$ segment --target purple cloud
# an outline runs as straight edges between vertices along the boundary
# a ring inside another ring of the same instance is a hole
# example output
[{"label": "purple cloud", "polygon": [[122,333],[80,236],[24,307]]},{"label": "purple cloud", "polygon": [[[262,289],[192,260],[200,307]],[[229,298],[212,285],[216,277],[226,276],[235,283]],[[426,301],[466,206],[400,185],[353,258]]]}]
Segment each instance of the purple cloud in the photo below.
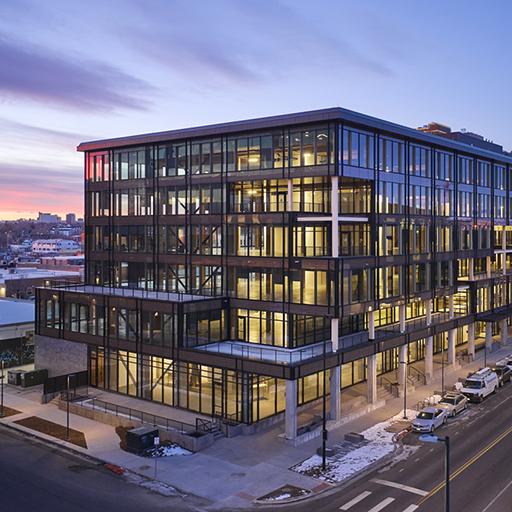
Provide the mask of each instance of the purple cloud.
[{"label": "purple cloud", "polygon": [[56,55],[49,50],[13,43],[0,35],[0,97],[35,101],[82,110],[97,111],[107,111],[120,108],[143,110],[148,107],[148,102],[141,97],[144,93],[153,92],[154,88],[149,84],[114,67],[97,61],[81,61]]}]

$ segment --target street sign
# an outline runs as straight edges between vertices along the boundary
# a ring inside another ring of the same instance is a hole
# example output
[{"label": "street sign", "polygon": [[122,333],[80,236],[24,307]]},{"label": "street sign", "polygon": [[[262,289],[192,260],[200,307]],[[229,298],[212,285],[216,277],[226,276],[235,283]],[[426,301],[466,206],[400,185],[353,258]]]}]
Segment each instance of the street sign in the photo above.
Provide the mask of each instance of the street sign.
[{"label": "street sign", "polygon": [[418,439],[419,439],[420,442],[435,443],[439,442],[440,440],[438,437],[438,436],[427,434],[422,434],[424,435],[420,435]]}]

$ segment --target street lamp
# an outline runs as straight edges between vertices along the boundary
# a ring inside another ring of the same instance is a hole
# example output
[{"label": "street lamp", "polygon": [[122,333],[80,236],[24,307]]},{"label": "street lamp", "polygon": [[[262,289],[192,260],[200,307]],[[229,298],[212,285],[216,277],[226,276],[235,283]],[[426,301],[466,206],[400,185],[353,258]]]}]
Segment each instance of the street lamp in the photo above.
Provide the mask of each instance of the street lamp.
[{"label": "street lamp", "polygon": [[442,383],[441,389],[442,393],[440,394],[444,395],[444,389],[445,385],[444,384],[444,362],[445,358],[444,353],[445,340],[443,336],[442,341],[442,352],[441,350],[442,357],[441,366],[442,364],[442,368],[441,385]]},{"label": "street lamp", "polygon": [[[322,470],[325,471],[326,469],[326,456],[327,440],[326,415],[327,414],[326,409],[326,346],[327,342],[324,336],[323,347],[323,395],[322,406],[323,410],[322,425]],[[331,395],[331,401],[333,398]]]},{"label": "street lamp", "polygon": [[69,398],[70,392],[70,380],[72,376],[73,375],[69,374],[68,373],[66,381],[67,385],[66,390],[67,388],[66,395],[66,440],[69,441],[70,427],[70,419],[69,402],[70,396]]},{"label": "street lamp", "polygon": [[3,359],[1,362],[0,389],[0,417],[4,417],[4,368],[5,362]]},{"label": "street lamp", "polygon": [[442,442],[445,446],[445,512],[450,512],[450,474],[449,463],[450,445],[450,441],[449,436],[441,437],[429,434],[419,435],[419,441],[427,443],[437,443]]},{"label": "street lamp", "polygon": [[399,364],[404,364],[403,379],[403,390],[404,388],[403,396],[404,400],[403,409],[403,420],[407,420],[407,389],[407,361],[399,361]]}]

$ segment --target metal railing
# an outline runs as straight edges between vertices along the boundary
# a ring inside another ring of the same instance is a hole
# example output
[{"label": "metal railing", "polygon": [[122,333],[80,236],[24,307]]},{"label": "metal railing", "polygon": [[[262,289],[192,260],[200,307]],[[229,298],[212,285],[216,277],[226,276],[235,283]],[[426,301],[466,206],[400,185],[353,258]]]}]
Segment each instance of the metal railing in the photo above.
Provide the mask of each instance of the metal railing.
[{"label": "metal railing", "polygon": [[422,383],[424,386],[426,383],[426,375],[420,370],[413,366],[409,365],[408,367],[409,369],[409,373],[416,381]]},{"label": "metal railing", "polygon": [[168,430],[174,430],[183,433],[193,432],[196,428],[194,425],[138,410],[123,406],[106,402],[95,398],[79,398],[72,401],[73,403],[92,410],[124,417],[130,420],[139,421],[144,424],[150,425]]},{"label": "metal railing", "polygon": [[207,300],[216,297],[211,295],[196,294],[195,291],[189,292],[169,292],[146,290],[136,288],[120,287],[113,287],[84,284],[73,285],[68,284],[55,285],[48,288],[52,289],[88,294],[107,295],[134,298],[138,298],[169,301],[174,302],[183,302],[199,300]]},{"label": "metal railing", "polygon": [[[289,365],[323,355],[324,343],[320,343],[313,346],[300,349],[277,349],[270,346],[259,346],[255,344],[252,346],[243,345],[237,342],[216,342],[205,345],[193,347],[196,350],[201,350],[207,352],[213,352],[238,357],[257,360],[279,364]],[[331,345],[331,341],[327,341],[325,349],[327,354],[332,352]]]},{"label": "metal railing", "polygon": [[389,379],[383,375],[382,375],[378,377],[378,385],[379,385],[391,393],[395,398],[399,398],[399,384],[396,382],[394,382]]}]

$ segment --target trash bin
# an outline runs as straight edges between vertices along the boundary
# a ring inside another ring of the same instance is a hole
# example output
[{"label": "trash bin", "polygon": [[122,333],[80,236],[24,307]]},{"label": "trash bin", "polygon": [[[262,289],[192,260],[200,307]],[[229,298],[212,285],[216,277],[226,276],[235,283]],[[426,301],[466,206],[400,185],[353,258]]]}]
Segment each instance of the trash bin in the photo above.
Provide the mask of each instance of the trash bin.
[{"label": "trash bin", "polygon": [[22,387],[29,387],[34,386],[39,384],[43,384],[48,377],[48,371],[45,369],[41,370],[36,370],[28,372],[24,372],[21,374],[20,383]]},{"label": "trash bin", "polygon": [[18,386],[21,385],[21,375],[26,372],[24,371],[26,370],[9,370],[7,373],[7,380],[8,384],[14,385]]},{"label": "trash bin", "polygon": [[153,427],[145,427],[143,426],[130,430],[126,432],[126,446],[127,450],[133,453],[139,453],[145,450],[154,446],[154,439],[159,437],[159,432],[157,428]]}]

